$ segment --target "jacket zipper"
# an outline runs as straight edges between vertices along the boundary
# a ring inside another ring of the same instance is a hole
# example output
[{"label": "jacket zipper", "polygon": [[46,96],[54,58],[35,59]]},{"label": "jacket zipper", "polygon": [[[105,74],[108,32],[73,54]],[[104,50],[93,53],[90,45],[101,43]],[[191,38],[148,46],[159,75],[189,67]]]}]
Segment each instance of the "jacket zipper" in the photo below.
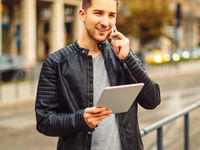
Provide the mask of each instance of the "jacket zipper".
[{"label": "jacket zipper", "polygon": [[87,150],[88,139],[88,135],[86,135],[86,145],[85,150]]},{"label": "jacket zipper", "polygon": [[[90,73],[89,75],[90,71],[90,58],[88,58],[88,75],[87,73],[88,79],[88,93],[87,106],[90,107],[89,104],[90,91],[89,93],[90,90],[90,84],[89,79],[90,81],[90,75],[89,77]],[[89,135],[93,134],[89,131],[88,131],[86,135],[86,145],[85,150],[89,149],[88,148],[89,136]]]},{"label": "jacket zipper", "polygon": [[137,81],[131,72],[124,60],[121,60],[122,63],[125,69],[126,70],[127,70],[131,78],[131,79],[137,83],[139,83]]},{"label": "jacket zipper", "polygon": [[[88,58],[88,65],[87,63],[88,67],[88,74],[87,72],[88,82],[87,80],[88,84],[88,90],[87,88],[88,92],[87,105],[88,108],[89,104],[89,86],[90,88],[89,81],[89,76],[90,64],[89,66],[90,60]],[[86,145],[85,150],[87,150],[88,144],[88,132],[86,135]]]},{"label": "jacket zipper", "polygon": [[[119,124],[118,122],[119,131],[121,135],[122,143],[123,149],[126,150],[127,148],[126,149],[126,145],[125,142],[126,144],[124,137],[124,136],[120,123]],[[118,113],[117,116],[119,122],[120,122],[120,118]]]}]

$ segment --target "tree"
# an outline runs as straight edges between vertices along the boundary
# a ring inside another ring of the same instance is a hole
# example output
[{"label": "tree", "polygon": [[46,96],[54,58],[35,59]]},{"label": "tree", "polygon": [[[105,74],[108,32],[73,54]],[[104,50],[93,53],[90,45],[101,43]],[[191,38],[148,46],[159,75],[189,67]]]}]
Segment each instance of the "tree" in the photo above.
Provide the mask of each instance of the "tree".
[{"label": "tree", "polygon": [[164,27],[172,23],[172,19],[173,15],[171,11],[169,10],[168,3],[166,0],[123,0],[121,1],[122,5],[122,8],[119,14],[118,19],[118,26],[119,30],[126,34],[127,34],[136,38],[140,40],[140,45],[146,45],[147,43],[159,38],[159,37],[163,36],[167,36],[164,31]]}]

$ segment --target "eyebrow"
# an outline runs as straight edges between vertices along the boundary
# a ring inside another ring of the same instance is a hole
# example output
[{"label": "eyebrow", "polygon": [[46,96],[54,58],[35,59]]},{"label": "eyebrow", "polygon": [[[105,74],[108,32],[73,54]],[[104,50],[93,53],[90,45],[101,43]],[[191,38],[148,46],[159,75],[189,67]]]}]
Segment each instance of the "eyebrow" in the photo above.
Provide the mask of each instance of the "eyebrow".
[{"label": "eyebrow", "polygon": [[[105,12],[103,10],[95,9],[94,8],[93,12]],[[118,14],[115,12],[109,12],[112,14]]]}]

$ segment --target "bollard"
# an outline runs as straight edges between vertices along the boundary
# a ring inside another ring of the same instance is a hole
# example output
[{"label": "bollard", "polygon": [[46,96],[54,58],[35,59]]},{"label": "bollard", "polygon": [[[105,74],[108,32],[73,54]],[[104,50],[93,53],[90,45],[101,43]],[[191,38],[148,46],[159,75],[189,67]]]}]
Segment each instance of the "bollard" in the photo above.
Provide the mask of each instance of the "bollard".
[{"label": "bollard", "polygon": [[31,87],[31,95],[34,95],[34,90],[35,86],[34,83],[35,75],[35,71],[34,67],[31,67],[30,69],[30,73]]},{"label": "bollard", "polygon": [[19,99],[19,73],[20,72],[16,71],[15,78],[15,95],[16,99]]}]

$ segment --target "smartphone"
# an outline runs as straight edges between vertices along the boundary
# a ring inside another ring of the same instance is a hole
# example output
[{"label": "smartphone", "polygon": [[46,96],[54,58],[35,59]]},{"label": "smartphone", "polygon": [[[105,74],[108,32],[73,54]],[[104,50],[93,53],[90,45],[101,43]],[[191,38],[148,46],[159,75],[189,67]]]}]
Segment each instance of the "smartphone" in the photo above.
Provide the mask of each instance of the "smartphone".
[{"label": "smartphone", "polygon": [[107,36],[107,39],[110,35],[110,34],[114,32],[114,31],[113,27],[111,31]]},{"label": "smartphone", "polygon": [[[113,41],[118,40],[120,39],[116,36],[114,36],[111,38]],[[111,33],[109,35],[112,33],[114,33],[114,28],[112,28]]]}]

